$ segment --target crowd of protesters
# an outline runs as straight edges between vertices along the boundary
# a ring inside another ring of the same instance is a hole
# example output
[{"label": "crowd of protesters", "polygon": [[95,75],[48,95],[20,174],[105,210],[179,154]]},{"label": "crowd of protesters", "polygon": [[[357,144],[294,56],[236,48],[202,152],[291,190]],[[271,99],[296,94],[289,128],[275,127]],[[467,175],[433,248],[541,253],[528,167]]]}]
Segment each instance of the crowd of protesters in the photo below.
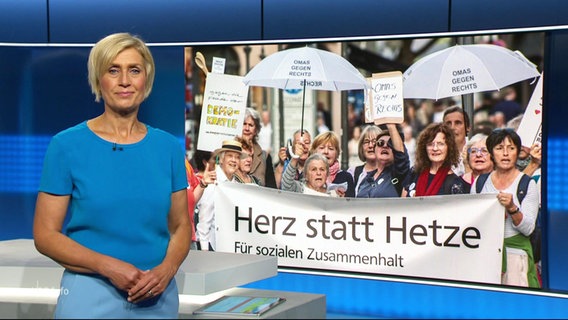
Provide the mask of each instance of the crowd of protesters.
[{"label": "crowd of protesters", "polygon": [[[541,153],[540,144],[524,148],[516,131],[523,111],[514,100],[514,90],[506,88],[500,101],[485,102],[473,114],[473,127],[467,113],[450,98],[431,102],[424,101],[417,106],[412,100],[406,103],[403,124],[388,123],[381,125],[358,123],[348,131],[357,133],[357,137],[349,137],[349,168],[340,168],[341,139],[334,131],[326,130],[312,137],[307,130],[297,130],[289,141],[289,145],[280,147],[274,164],[269,154],[257,142],[261,128],[259,114],[254,110],[247,110],[242,136],[235,137],[235,150],[226,150],[227,140],[220,148],[234,155],[228,171],[226,162],[217,160],[222,169],[216,173],[226,181],[242,182],[288,191],[323,196],[370,198],[439,196],[457,194],[496,193],[505,214],[505,240],[507,269],[503,271],[502,284],[539,288],[540,244],[534,244],[533,233],[539,230],[540,190],[539,184]],[[208,230],[215,224],[208,208],[205,215],[198,211],[205,209],[211,197],[196,197],[196,220],[199,238],[200,221],[207,221]],[[516,190],[521,178],[525,174],[531,177],[526,200],[518,199]],[[203,188],[212,183],[212,174],[198,184]],[[476,188],[475,183],[483,175],[485,183],[481,189]],[[198,248],[214,250],[214,245],[206,246],[197,239]],[[488,107],[486,103],[492,103],[494,108]],[[198,177],[205,176],[202,169]]]}]

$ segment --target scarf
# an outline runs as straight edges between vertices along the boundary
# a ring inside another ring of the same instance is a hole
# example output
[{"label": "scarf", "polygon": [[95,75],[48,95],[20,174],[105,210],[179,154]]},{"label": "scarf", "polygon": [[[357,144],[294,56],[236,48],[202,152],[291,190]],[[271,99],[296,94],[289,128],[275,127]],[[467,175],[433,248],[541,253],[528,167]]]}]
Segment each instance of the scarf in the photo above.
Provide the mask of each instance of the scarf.
[{"label": "scarf", "polygon": [[434,177],[430,185],[428,185],[429,173],[429,169],[424,170],[420,175],[417,182],[416,189],[416,196],[424,196],[437,195],[444,181],[447,176],[449,171],[449,167],[441,167],[437,172]]},{"label": "scarf", "polygon": [[329,168],[329,174],[327,179],[327,183],[328,185],[330,184],[334,181],[336,176],[340,169],[340,165],[338,161],[336,160]]}]

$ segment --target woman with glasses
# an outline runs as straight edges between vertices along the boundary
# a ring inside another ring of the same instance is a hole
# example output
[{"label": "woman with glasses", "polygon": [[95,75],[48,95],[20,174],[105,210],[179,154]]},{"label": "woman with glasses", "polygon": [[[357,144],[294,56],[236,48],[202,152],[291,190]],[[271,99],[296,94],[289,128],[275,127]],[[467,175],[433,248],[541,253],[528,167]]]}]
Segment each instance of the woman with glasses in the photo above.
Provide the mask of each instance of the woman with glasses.
[{"label": "woman with glasses", "polygon": [[462,177],[463,180],[470,186],[471,186],[476,178],[480,175],[484,173],[490,173],[493,169],[493,163],[490,158],[489,152],[486,146],[487,135],[479,133],[475,135],[470,139],[466,145],[467,154],[466,159],[470,171],[466,172]]},{"label": "woman with glasses", "polygon": [[479,192],[475,187],[471,187],[471,193],[491,193],[496,194],[499,202],[503,207],[499,214],[504,214],[505,221],[504,238],[505,256],[502,273],[502,284],[526,287],[540,287],[533,258],[533,252],[529,238],[534,229],[539,207],[539,194],[535,181],[530,178],[522,203],[519,199],[518,186],[524,174],[515,166],[521,150],[521,139],[515,131],[508,129],[495,129],[487,139],[486,145],[494,165],[494,170],[486,180]]},{"label": "woman with glasses", "polygon": [[415,166],[409,176],[402,193],[402,197],[413,197],[439,195],[462,194],[466,193],[467,187],[463,180],[450,169],[458,163],[460,151],[457,146],[452,129],[443,123],[432,123],[425,128],[418,137]]},{"label": "woman with glasses", "polygon": [[378,127],[373,124],[365,127],[361,134],[358,145],[358,156],[361,161],[363,161],[364,164],[352,167],[347,170],[353,176],[354,184],[355,196],[357,196],[357,191],[361,183],[369,173],[377,168],[377,158],[375,152],[375,145],[377,140],[377,136],[383,131]]},{"label": "woman with glasses", "polygon": [[396,124],[390,122],[387,126],[388,130],[382,131],[377,137],[373,150],[376,160],[376,169],[369,172],[360,184],[357,194],[357,198],[371,198],[400,197],[401,195],[403,182],[410,171],[410,165],[409,156],[404,144],[403,139],[397,128]]}]

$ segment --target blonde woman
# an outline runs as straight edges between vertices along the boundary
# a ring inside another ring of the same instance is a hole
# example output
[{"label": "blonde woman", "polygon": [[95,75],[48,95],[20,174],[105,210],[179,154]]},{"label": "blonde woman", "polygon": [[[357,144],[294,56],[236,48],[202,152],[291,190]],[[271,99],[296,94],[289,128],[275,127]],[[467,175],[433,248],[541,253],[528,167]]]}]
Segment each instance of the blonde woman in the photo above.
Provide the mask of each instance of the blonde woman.
[{"label": "blonde woman", "polygon": [[[54,318],[178,318],[178,290],[174,276],[188,254],[192,233],[188,212],[187,179],[184,153],[177,138],[170,134],[141,122],[137,117],[142,104],[151,92],[155,71],[153,58],[146,44],[139,38],[126,33],[116,33],[103,38],[91,49],[88,62],[88,78],[96,101],[103,100],[104,110],[100,115],[59,133],[52,139],[47,150],[36,205],[33,234],[37,250],[65,267],[60,285],[67,293],[58,297]],[[62,231],[67,217],[66,231]]]},{"label": "blonde woman", "polygon": [[341,153],[340,143],[338,135],[334,131],[329,131],[317,135],[312,142],[310,151],[310,155],[317,153],[322,154],[327,160],[329,168],[329,174],[326,182],[328,187],[332,184],[346,184],[348,187],[338,189],[338,192],[343,194],[347,197],[355,197],[355,190],[353,178],[351,174],[345,170],[341,170],[339,160],[338,160]]}]

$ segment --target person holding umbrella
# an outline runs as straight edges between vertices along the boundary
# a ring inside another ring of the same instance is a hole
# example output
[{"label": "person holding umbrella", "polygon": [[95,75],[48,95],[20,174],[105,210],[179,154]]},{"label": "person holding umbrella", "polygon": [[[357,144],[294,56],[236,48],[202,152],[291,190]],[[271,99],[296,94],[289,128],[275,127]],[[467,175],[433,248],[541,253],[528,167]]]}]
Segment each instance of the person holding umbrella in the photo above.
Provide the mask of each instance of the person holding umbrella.
[{"label": "person holding umbrella", "polygon": [[[295,180],[300,180],[303,178],[304,166],[305,162],[309,156],[309,151],[311,144],[311,134],[305,128],[303,131],[299,129],[294,132],[293,138],[289,140],[290,148],[285,146],[281,147],[278,154],[280,161],[276,165],[274,170],[277,186],[280,190],[281,186],[282,175],[289,163],[292,157],[297,156],[298,160],[296,171]],[[295,149],[296,142],[303,145],[302,152]]]},{"label": "person holding umbrella", "polygon": [[[345,193],[340,193],[335,190],[328,191],[327,184],[327,180],[329,176],[329,165],[326,157],[319,153],[315,153],[310,155],[305,162],[305,178],[300,181],[294,179],[299,158],[292,158],[286,168],[282,178],[282,188],[283,190],[313,195],[326,196],[343,197]],[[302,144],[297,144],[296,149],[301,152],[303,148]]]},{"label": "person holding umbrella", "polygon": [[467,187],[465,181],[453,172],[451,167],[457,165],[459,158],[459,153],[452,129],[442,123],[432,123],[425,128],[418,137],[415,166],[408,178],[402,193],[402,197],[413,197],[439,195],[462,194],[467,193]]}]

